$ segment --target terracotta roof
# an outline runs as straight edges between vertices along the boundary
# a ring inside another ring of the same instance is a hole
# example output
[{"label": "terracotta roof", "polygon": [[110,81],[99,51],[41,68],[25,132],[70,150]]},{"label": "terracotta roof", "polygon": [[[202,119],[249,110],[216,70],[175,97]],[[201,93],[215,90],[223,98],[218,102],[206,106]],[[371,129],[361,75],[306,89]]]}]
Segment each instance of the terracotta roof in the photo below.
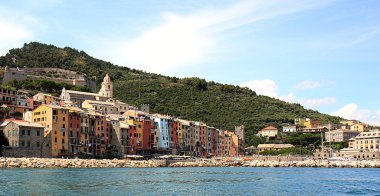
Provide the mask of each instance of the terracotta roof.
[{"label": "terracotta roof", "polygon": [[191,122],[191,121],[180,119],[175,119],[175,121],[177,121],[184,125],[189,126],[190,126]]},{"label": "terracotta roof", "polygon": [[20,126],[29,127],[34,127],[43,128],[45,127],[37,123],[30,122],[23,120],[10,120],[8,121],[9,123],[5,124],[5,126],[10,123],[15,123],[16,124]]},{"label": "terracotta roof", "polygon": [[67,90],[66,91],[67,93],[76,94],[86,95],[98,97],[105,97],[100,95],[101,94],[96,93],[92,93],[79,91]]},{"label": "terracotta roof", "polygon": [[294,147],[292,144],[259,144],[257,148],[271,148],[280,149]]},{"label": "terracotta roof", "polygon": [[269,126],[267,127],[261,130],[278,130],[278,129],[272,126]]}]

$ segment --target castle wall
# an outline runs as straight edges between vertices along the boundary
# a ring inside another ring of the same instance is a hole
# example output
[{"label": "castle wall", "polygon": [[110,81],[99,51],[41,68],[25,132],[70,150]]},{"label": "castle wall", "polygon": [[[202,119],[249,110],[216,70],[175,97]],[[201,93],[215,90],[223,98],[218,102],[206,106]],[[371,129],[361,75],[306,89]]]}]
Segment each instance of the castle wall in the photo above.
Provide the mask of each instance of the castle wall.
[{"label": "castle wall", "polygon": [[[96,91],[96,81],[86,79],[85,75],[76,73],[78,72],[73,71],[56,68],[21,68],[23,69],[15,68],[8,68],[4,69],[3,83],[14,80],[23,80],[28,79],[35,80],[39,80],[43,79],[52,81],[81,86],[88,86],[92,91]],[[51,75],[61,75],[66,78],[58,77],[47,77]]]}]

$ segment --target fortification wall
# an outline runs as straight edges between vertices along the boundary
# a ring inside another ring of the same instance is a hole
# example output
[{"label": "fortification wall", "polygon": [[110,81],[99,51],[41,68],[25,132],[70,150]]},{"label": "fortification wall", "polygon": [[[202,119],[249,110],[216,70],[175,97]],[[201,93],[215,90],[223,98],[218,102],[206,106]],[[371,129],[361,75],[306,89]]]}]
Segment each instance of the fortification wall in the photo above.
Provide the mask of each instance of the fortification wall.
[{"label": "fortification wall", "polygon": [[23,69],[17,68],[8,68],[6,67],[4,71],[3,81],[1,82],[5,83],[12,80],[26,80],[24,79],[38,80],[42,79],[70,84],[81,86],[88,86],[92,91],[96,91],[96,81],[87,79],[84,74],[78,74],[77,72],[63,69],[55,68],[21,68]]}]

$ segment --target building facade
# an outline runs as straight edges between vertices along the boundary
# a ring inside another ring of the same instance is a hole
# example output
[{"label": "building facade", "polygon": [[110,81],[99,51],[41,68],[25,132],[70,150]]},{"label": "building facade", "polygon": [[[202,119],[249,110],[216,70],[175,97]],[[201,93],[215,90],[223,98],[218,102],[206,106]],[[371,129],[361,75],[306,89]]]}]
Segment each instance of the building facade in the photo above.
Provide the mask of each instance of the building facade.
[{"label": "building facade", "polygon": [[356,137],[359,133],[358,131],[354,131],[345,129],[336,129],[338,130],[334,130],[326,132],[325,133],[325,141],[328,142],[345,142],[349,141],[349,139]]},{"label": "building facade", "polygon": [[363,151],[376,152],[380,151],[380,145],[379,147],[380,139],[380,131],[378,130],[372,130],[368,132],[362,132],[354,138],[351,138],[349,141],[349,148]]},{"label": "building facade", "polygon": [[272,126],[268,126],[270,127],[267,127],[259,131],[257,135],[263,137],[276,137],[278,134],[278,129]]}]

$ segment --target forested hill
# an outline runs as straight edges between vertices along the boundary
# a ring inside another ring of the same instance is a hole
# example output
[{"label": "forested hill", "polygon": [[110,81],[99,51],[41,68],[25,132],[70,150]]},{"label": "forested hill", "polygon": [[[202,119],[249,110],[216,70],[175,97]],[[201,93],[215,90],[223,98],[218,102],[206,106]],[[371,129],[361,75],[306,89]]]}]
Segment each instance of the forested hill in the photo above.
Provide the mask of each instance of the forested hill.
[{"label": "forested hill", "polygon": [[116,65],[100,60],[94,58],[81,51],[69,47],[61,48],[50,45],[32,42],[19,49],[12,49],[4,56],[0,57],[0,66],[19,67],[53,67],[71,70],[86,74],[89,77],[96,76],[98,85],[107,72],[114,82],[114,93],[116,98],[136,106],[138,106],[142,103],[150,104],[151,108],[151,113],[158,113],[167,114],[186,119],[206,122],[208,125],[224,129],[233,130],[235,126],[244,124],[246,128],[247,142],[250,143],[251,136],[266,125],[271,125],[278,126],[282,123],[286,123],[293,122],[294,118],[299,117],[307,117],[324,121],[337,122],[338,118],[327,115],[311,110],[307,110],[298,104],[291,104],[265,96],[260,96],[250,89],[226,84],[222,84],[214,82],[208,82],[203,79],[195,78],[183,78],[169,77],[145,72]]}]

